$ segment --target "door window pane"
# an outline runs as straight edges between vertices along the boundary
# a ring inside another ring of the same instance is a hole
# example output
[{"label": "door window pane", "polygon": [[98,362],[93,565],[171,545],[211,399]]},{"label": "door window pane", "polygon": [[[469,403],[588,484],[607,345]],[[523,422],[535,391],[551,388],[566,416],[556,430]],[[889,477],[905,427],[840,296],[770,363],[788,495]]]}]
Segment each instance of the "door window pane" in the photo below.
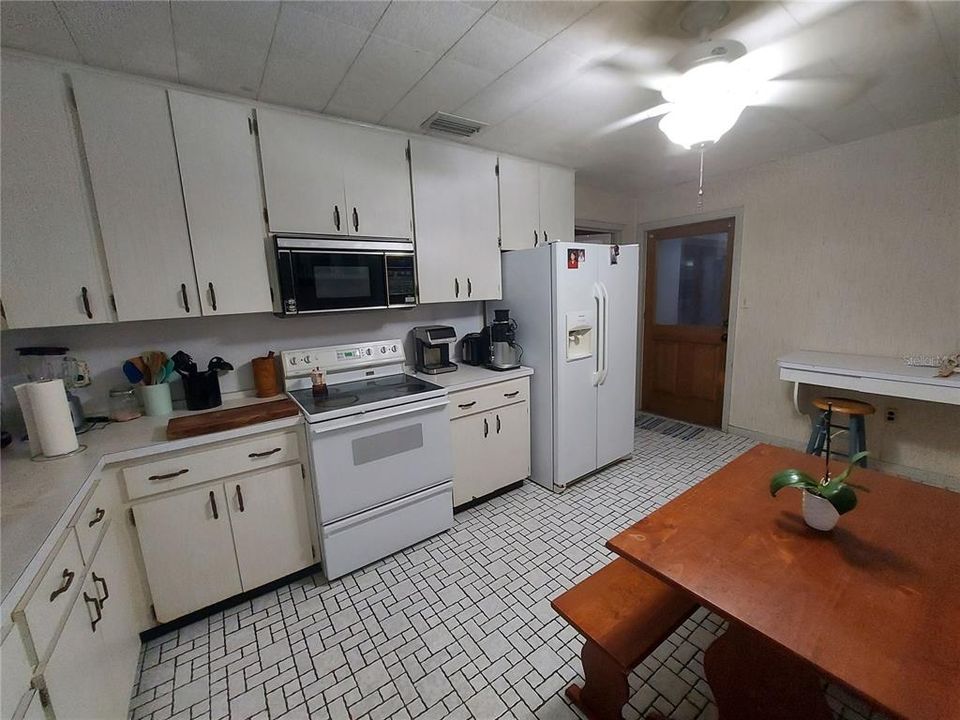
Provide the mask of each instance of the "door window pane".
[{"label": "door window pane", "polygon": [[727,233],[715,233],[689,237],[673,238],[656,241],[656,276],[655,323],[661,325],[686,325],[721,326],[727,314],[725,295],[727,256]]}]

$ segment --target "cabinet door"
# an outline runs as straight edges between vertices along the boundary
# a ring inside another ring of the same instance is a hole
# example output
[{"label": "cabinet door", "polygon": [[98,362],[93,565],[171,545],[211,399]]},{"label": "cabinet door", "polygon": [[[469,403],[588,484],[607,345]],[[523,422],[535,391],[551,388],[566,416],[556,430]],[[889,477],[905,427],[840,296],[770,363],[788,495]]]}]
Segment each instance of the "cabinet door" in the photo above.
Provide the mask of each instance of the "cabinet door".
[{"label": "cabinet door", "polygon": [[111,669],[102,630],[102,611],[99,606],[96,584],[88,574],[47,663],[39,668],[44,683],[49,693],[50,703],[56,717],[80,720],[93,720],[117,716],[108,703],[103,688]]},{"label": "cabinet door", "polygon": [[200,314],[197,289],[166,91],[160,87],[78,72],[73,78],[83,138],[119,320],[174,318]]},{"label": "cabinet door", "polygon": [[216,485],[153,500],[134,506],[133,510],[147,576],[157,618],[161,622],[166,622],[241,592],[241,584],[223,485]]},{"label": "cabinet door", "polygon": [[308,566],[314,561],[306,506],[307,498],[300,464],[292,464],[257,473],[241,476],[225,483],[225,486],[243,590],[250,590]]},{"label": "cabinet door", "polygon": [[83,175],[80,152],[63,73],[48,65],[5,57],[3,63],[2,102],[2,133],[0,139],[2,158],[2,227],[3,251],[2,274],[3,305],[8,328],[88,324],[111,322],[93,212]]},{"label": "cabinet door", "polygon": [[463,151],[460,160],[460,202],[462,247],[460,261],[461,273],[467,277],[467,300],[493,300],[501,298],[501,272],[499,240],[499,210],[495,155],[470,151]]},{"label": "cabinet door", "polygon": [[495,484],[487,491],[490,492],[530,476],[530,434],[529,403],[524,402],[502,407],[493,412],[492,429],[495,445],[493,452],[497,459],[497,473],[491,476],[491,481]]},{"label": "cabinet door", "polygon": [[345,154],[343,125],[296,114],[269,110],[258,110],[257,114],[264,184],[270,230],[274,232],[329,234],[346,234],[350,217],[346,206],[344,190],[344,168]]},{"label": "cabinet door", "polygon": [[140,590],[133,564],[121,541],[121,525],[116,522],[111,522],[93,560],[90,573],[101,606],[102,620],[96,629],[104,646],[105,657],[101,665],[102,673],[98,683],[102,695],[101,702],[105,710],[103,717],[123,717],[128,709],[140,648],[136,595]]},{"label": "cabinet door", "polygon": [[574,241],[575,212],[574,207],[574,171],[545,165],[540,167],[540,223],[544,241],[551,242],[561,241],[568,242]]},{"label": "cabinet door", "polygon": [[499,162],[499,182],[501,250],[517,250],[536,247],[541,239],[540,225],[539,166],[535,163],[507,156],[501,156]]},{"label": "cabinet door", "polygon": [[361,236],[404,238],[412,238],[412,208],[409,165],[406,154],[408,140],[404,136],[357,127],[344,126],[344,145],[348,153],[344,168],[344,172],[349,234]]},{"label": "cabinet door", "polygon": [[490,454],[492,443],[490,439],[490,413],[480,413],[450,421],[454,462],[454,474],[453,483],[455,507],[462,505],[489,492],[486,488],[491,484],[488,477],[496,461]]},{"label": "cabinet door", "polygon": [[260,180],[255,138],[252,129],[252,109],[246,105],[170,90],[169,97],[189,230],[201,300],[201,310],[204,315],[270,312],[272,308],[268,275]]}]

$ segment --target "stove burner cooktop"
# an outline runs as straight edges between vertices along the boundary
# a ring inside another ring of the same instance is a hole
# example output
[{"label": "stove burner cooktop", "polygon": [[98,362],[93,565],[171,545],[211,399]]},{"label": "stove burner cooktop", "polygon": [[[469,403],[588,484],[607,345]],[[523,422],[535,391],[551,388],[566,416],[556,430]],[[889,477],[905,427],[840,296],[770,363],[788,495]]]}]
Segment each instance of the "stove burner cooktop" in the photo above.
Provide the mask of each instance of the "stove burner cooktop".
[{"label": "stove burner cooktop", "polygon": [[398,374],[381,377],[329,385],[327,394],[321,397],[315,396],[311,388],[291,391],[290,395],[300,404],[308,415],[313,415],[354,406],[368,404],[442,389],[436,385],[405,374]]}]

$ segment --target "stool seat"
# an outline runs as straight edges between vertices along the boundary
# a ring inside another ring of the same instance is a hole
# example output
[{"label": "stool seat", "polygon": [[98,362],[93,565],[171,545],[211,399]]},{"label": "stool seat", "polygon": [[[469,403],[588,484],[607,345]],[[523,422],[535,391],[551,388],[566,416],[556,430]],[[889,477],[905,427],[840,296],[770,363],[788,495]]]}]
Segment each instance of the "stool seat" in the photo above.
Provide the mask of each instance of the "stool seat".
[{"label": "stool seat", "polygon": [[876,411],[875,407],[869,403],[845,398],[833,397],[818,397],[813,400],[813,405],[817,408],[824,411],[828,410],[828,405],[831,405],[834,412],[855,416],[862,416],[874,414]]}]

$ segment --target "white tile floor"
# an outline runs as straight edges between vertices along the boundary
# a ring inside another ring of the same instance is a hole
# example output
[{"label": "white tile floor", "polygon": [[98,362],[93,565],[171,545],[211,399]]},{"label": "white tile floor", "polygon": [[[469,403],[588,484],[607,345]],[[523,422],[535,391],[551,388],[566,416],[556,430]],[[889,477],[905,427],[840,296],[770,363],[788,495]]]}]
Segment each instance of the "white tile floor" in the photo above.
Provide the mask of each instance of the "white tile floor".
[{"label": "white tile floor", "polygon": [[[301,580],[152,641],[143,648],[140,676],[131,703],[131,718],[259,718],[371,718],[578,718],[562,693],[568,683],[580,677],[579,636],[549,607],[549,600],[610,559],[603,542],[753,445],[750,441],[711,430],[672,437],[649,430],[637,430],[634,456],[557,496],[531,483],[457,516],[453,530],[331,584],[318,577]],[[721,629],[721,620],[701,609],[630,676],[634,693],[624,714],[628,720],[655,709],[675,720],[711,719],[716,713],[703,677],[702,652]],[[827,695],[839,718],[862,720],[871,716],[868,707],[831,687]]]}]

